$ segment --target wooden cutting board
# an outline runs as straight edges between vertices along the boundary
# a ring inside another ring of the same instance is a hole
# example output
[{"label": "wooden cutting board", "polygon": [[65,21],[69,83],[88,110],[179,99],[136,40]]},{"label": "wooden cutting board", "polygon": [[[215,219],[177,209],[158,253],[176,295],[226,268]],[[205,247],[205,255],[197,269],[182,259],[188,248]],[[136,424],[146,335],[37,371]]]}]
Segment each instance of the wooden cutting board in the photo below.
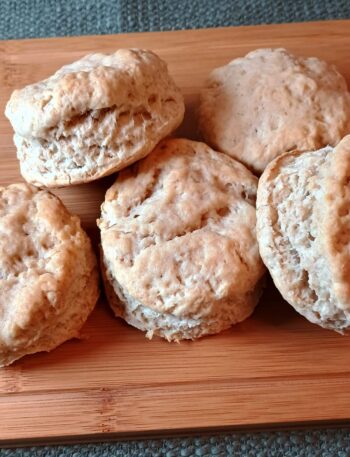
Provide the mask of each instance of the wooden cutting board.
[{"label": "wooden cutting board", "polygon": [[[102,299],[83,330],[85,340],[67,342],[52,353],[29,356],[0,372],[0,441],[17,443],[32,441],[106,439],[117,436],[182,432],[240,427],[267,427],[325,421],[342,421],[350,419],[350,339],[314,326],[302,318],[287,305],[270,284],[253,317],[226,332],[194,342],[169,344],[159,339],[147,341],[142,333],[115,319]],[[91,52],[111,52],[120,47],[142,47],[152,49],[168,62],[170,71],[185,94],[187,106],[185,123],[178,134],[196,138],[194,119],[198,92],[208,72],[213,68],[258,47],[286,47],[298,54],[323,58],[337,65],[350,84],[350,21],[328,22],[155,33],[0,42],[0,183],[4,185],[20,180],[10,126],[2,114],[7,100],[12,90],[46,77],[63,65]],[[90,234],[97,240],[95,222],[105,191],[114,178],[108,178],[89,185],[84,185],[57,192],[72,211],[79,214]]]}]

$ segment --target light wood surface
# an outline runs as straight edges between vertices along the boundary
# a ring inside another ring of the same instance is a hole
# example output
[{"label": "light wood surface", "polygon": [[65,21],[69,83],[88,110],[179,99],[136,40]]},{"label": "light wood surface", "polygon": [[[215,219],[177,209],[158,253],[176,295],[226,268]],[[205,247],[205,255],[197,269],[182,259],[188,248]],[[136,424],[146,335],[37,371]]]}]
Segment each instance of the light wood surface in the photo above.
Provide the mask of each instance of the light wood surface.
[{"label": "light wood surface", "polygon": [[[67,342],[52,353],[29,356],[0,372],[0,441],[18,443],[22,440],[64,440],[72,437],[81,440],[90,438],[103,439],[125,434],[142,434],[215,429],[244,426],[252,427],[325,421],[341,421],[350,419],[350,339],[314,326],[300,317],[284,302],[270,285],[252,318],[226,332],[191,343],[170,344],[158,339],[147,341],[142,333],[115,319],[102,299],[84,329],[84,340]],[[186,96],[187,116],[179,134],[195,138],[194,117],[198,91],[207,73],[213,68],[258,47],[286,47],[298,54],[321,57],[335,63],[350,83],[350,21],[233,28],[193,31],[0,42],[0,181],[2,185],[20,180],[10,126],[2,114],[6,102],[13,89],[46,77],[61,66],[91,52],[111,52],[120,47],[150,47],[168,62],[170,70]],[[71,210],[82,217],[84,225],[96,240],[95,220],[106,188],[114,179],[108,178],[92,184],[57,191]]]}]

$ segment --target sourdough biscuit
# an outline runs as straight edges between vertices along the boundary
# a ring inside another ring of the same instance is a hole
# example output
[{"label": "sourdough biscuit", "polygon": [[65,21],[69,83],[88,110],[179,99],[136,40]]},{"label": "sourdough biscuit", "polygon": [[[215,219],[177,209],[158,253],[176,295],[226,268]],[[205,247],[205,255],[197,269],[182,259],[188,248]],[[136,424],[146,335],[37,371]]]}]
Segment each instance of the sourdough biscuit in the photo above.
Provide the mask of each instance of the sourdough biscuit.
[{"label": "sourdough biscuit", "polygon": [[265,264],[268,268],[277,287],[283,296],[295,309],[309,320],[323,327],[342,332],[350,326],[350,236],[349,232],[350,220],[350,136],[346,136],[335,148],[327,147],[317,151],[303,153],[296,151],[288,153],[277,158],[266,168],[259,182],[257,205],[257,230],[260,252]]},{"label": "sourdough biscuit", "polygon": [[56,187],[87,182],[100,178],[123,168],[148,154],[160,140],[172,132],[181,123],[184,113],[183,97],[168,73],[166,64],[160,58],[150,51],[121,49],[110,55],[96,54],[87,56],[69,65],[63,67],[47,79],[19,90],[14,91],[7,105],[5,114],[9,119],[15,131],[14,139],[23,177],[32,184]]},{"label": "sourdough biscuit", "polygon": [[76,336],[96,303],[99,294],[97,265],[89,239],[81,228],[78,217],[70,215],[59,199],[46,191],[40,190],[25,184],[14,184],[5,188],[0,186],[0,366],[5,366],[27,354],[43,351],[49,351],[65,341]]},{"label": "sourdough biscuit", "polygon": [[229,157],[214,151],[204,144],[182,139],[163,140],[149,156],[120,173],[115,183],[107,192],[101,211],[101,218],[98,222],[100,229],[108,300],[116,315],[120,316],[133,326],[147,332],[147,336],[158,335],[172,341],[197,338],[207,334],[216,333],[246,318],[252,313],[261,293],[262,279],[265,269],[259,256],[255,233],[255,202],[257,179],[242,165]]},{"label": "sourdough biscuit", "polygon": [[316,58],[304,58],[294,56],[283,49],[260,49],[232,61],[228,65],[215,69],[210,75],[202,92],[199,110],[199,127],[206,141],[213,147],[239,160],[256,173],[260,174],[271,160],[282,153],[296,149],[303,151],[315,150],[328,145],[335,146],[343,136],[350,132],[350,97],[345,80],[334,67]]}]

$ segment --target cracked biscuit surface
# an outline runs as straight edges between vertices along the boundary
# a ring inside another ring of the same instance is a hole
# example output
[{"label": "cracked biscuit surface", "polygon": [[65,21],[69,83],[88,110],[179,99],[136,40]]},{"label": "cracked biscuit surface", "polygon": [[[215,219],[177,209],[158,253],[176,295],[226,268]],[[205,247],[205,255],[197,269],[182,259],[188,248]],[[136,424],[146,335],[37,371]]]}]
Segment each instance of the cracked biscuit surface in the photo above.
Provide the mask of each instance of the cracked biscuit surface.
[{"label": "cracked biscuit surface", "polygon": [[261,174],[269,162],[282,153],[292,150],[308,151],[318,149],[328,145],[335,146],[346,134],[350,133],[350,97],[345,80],[334,67],[319,59],[298,57],[293,55],[284,49],[258,49],[241,58],[234,59],[228,64],[212,71],[202,91],[199,109],[199,128],[208,144],[240,161],[257,174]]},{"label": "cracked biscuit surface", "polygon": [[350,219],[350,136],[346,136],[335,148],[329,147],[316,151],[302,153],[297,151],[288,153],[277,158],[267,167],[259,182],[257,204],[257,230],[260,252],[265,264],[268,268],[277,287],[285,299],[301,314],[311,321],[323,327],[343,332],[350,326],[350,237],[349,233]]},{"label": "cracked biscuit surface", "polygon": [[65,341],[79,335],[79,331],[96,303],[99,294],[97,265],[89,238],[81,228],[79,218],[75,216],[71,216],[58,198],[46,191],[24,184],[14,184],[7,187],[0,187],[0,366],[8,365],[27,354],[43,351],[49,351]]},{"label": "cracked biscuit surface", "polygon": [[255,203],[257,180],[244,166],[221,153],[215,152],[203,143],[180,139],[171,139],[162,141],[149,156],[120,173],[115,183],[107,192],[98,223],[101,233],[103,264],[107,295],[114,312],[136,327],[147,332],[147,336],[158,335],[172,341],[195,338],[208,334],[216,333],[246,318],[252,313],[261,293],[263,275],[265,270],[259,255],[255,232]]},{"label": "cracked biscuit surface", "polygon": [[72,64],[64,66],[52,76],[45,80],[13,92],[5,111],[15,131],[14,139],[22,175],[29,183],[51,187],[57,187],[87,182],[106,176],[123,168],[150,153],[157,143],[177,128],[183,119],[184,111],[183,97],[168,73],[166,64],[157,55],[150,51],[136,49],[121,49],[110,55],[96,54],[86,56]]}]

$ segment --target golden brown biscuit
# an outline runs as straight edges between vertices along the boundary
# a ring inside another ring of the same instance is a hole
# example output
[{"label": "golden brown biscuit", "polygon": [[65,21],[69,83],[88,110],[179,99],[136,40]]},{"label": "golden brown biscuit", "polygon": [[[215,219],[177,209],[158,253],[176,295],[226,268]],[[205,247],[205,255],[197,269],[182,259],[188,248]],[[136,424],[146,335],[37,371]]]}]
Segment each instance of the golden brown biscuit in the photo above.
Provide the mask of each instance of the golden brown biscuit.
[{"label": "golden brown biscuit", "polygon": [[147,332],[147,336],[159,335],[169,340],[193,339],[208,334],[216,333],[248,317],[253,311],[261,292],[261,280],[265,270],[259,256],[255,233],[255,202],[257,179],[241,164],[223,154],[214,151],[204,144],[182,139],[170,139],[164,141],[146,158],[120,173],[115,183],[107,192],[98,224],[100,228],[105,273],[109,301],[117,316],[121,316],[132,325]]},{"label": "golden brown biscuit", "polygon": [[257,205],[257,232],[261,256],[269,270],[277,287],[285,299],[300,313],[312,322],[324,327],[342,332],[350,326],[350,186],[350,136],[346,136],[335,148],[327,147],[317,151],[302,153],[298,151],[290,152],[275,159],[265,170],[259,182]]},{"label": "golden brown biscuit", "polygon": [[0,366],[7,365],[27,354],[43,351],[50,351],[65,341],[76,336],[96,303],[99,293],[96,261],[89,238],[81,228],[78,217],[70,215],[59,199],[48,192],[23,184],[14,184],[5,188],[0,186]]},{"label": "golden brown biscuit", "polygon": [[15,132],[14,139],[23,177],[32,184],[56,187],[87,182],[100,178],[123,168],[148,154],[160,140],[176,129],[183,119],[184,111],[183,97],[168,73],[166,64],[160,58],[150,51],[121,49],[110,55],[96,54],[87,56],[69,65],[63,67],[48,79],[15,91],[8,102],[5,113],[11,122]]},{"label": "golden brown biscuit", "polygon": [[215,69],[210,75],[201,95],[201,101],[199,109],[199,126],[208,144],[240,161],[259,175],[271,160],[283,153],[292,150],[310,151],[329,145],[335,146],[343,136],[350,132],[350,97],[345,80],[334,67],[319,59],[297,57],[282,49],[258,49],[241,58],[235,59],[225,66]]}]

